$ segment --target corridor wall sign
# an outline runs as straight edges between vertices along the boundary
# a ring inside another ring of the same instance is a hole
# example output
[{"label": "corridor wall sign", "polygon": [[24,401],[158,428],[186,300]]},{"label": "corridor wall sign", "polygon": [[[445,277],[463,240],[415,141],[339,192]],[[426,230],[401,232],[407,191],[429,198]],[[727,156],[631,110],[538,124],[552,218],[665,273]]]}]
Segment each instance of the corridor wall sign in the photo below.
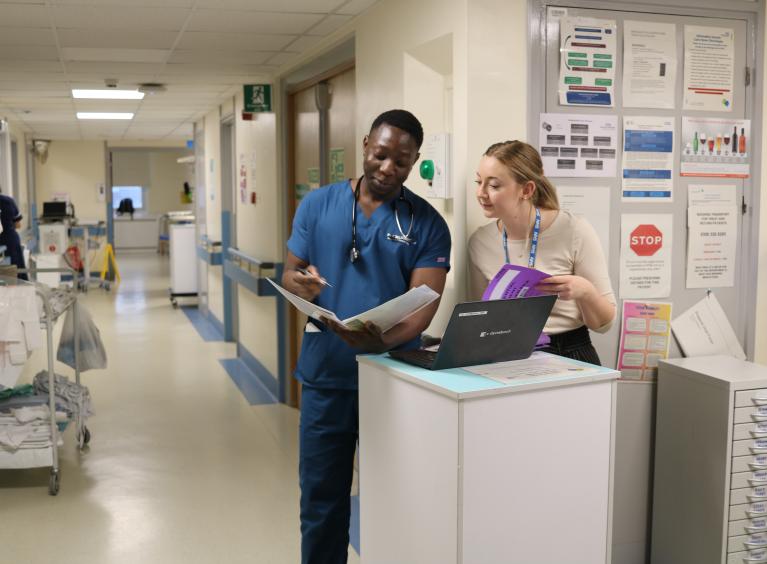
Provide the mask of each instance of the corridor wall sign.
[{"label": "corridor wall sign", "polygon": [[272,112],[272,86],[268,84],[255,84],[251,85],[244,85],[244,102],[243,113]]}]

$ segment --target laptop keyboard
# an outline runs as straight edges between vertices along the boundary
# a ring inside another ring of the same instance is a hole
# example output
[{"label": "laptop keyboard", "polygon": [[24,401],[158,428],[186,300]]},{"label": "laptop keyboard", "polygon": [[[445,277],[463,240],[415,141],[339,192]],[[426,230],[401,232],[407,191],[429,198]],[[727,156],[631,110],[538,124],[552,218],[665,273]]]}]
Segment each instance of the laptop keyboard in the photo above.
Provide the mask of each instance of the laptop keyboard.
[{"label": "laptop keyboard", "polygon": [[436,352],[422,349],[418,349],[414,350],[390,351],[389,356],[395,359],[427,369],[431,369],[434,363],[437,354]]}]

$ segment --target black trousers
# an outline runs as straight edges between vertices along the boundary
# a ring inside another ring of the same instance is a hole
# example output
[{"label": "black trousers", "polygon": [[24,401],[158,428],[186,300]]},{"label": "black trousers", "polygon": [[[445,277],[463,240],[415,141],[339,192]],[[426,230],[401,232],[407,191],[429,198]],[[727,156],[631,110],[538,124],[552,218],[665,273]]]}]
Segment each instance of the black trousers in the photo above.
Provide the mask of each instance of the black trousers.
[{"label": "black trousers", "polygon": [[558,334],[550,335],[550,345],[542,349],[542,351],[596,365],[602,365],[599,357],[591,341],[588,328],[584,325],[576,329]]},{"label": "black trousers", "polygon": [[[11,264],[20,269],[25,269],[24,258],[20,238],[17,231],[7,229],[0,234],[0,245],[6,245],[6,254],[10,259]],[[18,274],[18,279],[28,280],[27,274]]]}]

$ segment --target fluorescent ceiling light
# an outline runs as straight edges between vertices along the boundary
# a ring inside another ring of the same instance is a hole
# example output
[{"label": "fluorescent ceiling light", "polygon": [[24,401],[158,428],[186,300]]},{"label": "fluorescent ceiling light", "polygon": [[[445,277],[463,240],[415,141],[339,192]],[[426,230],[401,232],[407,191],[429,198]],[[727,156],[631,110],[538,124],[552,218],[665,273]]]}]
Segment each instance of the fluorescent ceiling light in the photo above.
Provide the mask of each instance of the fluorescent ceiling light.
[{"label": "fluorescent ceiling light", "polygon": [[72,89],[72,94],[74,98],[87,99],[143,99],[144,93],[134,90],[119,90],[107,89],[95,90],[83,89]]},{"label": "fluorescent ceiling light", "polygon": [[76,112],[77,119],[83,119],[81,120],[92,119],[115,120],[128,120],[133,119],[135,113],[123,112]]}]

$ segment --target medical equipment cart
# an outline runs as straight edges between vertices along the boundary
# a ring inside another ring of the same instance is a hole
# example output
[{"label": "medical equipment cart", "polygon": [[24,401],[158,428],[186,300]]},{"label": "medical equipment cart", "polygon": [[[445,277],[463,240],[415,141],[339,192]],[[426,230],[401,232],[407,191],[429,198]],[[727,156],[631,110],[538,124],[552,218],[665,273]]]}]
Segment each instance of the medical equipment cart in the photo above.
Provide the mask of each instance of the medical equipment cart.
[{"label": "medical equipment cart", "polygon": [[[38,448],[22,449],[11,452],[0,449],[0,469],[16,469],[46,467],[50,466],[49,494],[54,496],[58,493],[60,485],[60,471],[58,451],[59,443],[59,431],[56,414],[56,397],[54,359],[53,328],[59,317],[72,308],[74,327],[74,340],[75,374],[76,384],[80,384],[79,356],[80,340],[78,325],[77,290],[73,288],[61,288],[51,289],[40,283],[23,281],[16,278],[0,277],[0,286],[25,285],[34,285],[35,292],[42,304],[42,313],[40,323],[46,334],[45,341],[47,365],[48,397],[48,405],[50,413],[50,445]],[[85,425],[82,406],[79,406],[73,416],[78,444],[81,449],[90,442],[90,432]]]}]

